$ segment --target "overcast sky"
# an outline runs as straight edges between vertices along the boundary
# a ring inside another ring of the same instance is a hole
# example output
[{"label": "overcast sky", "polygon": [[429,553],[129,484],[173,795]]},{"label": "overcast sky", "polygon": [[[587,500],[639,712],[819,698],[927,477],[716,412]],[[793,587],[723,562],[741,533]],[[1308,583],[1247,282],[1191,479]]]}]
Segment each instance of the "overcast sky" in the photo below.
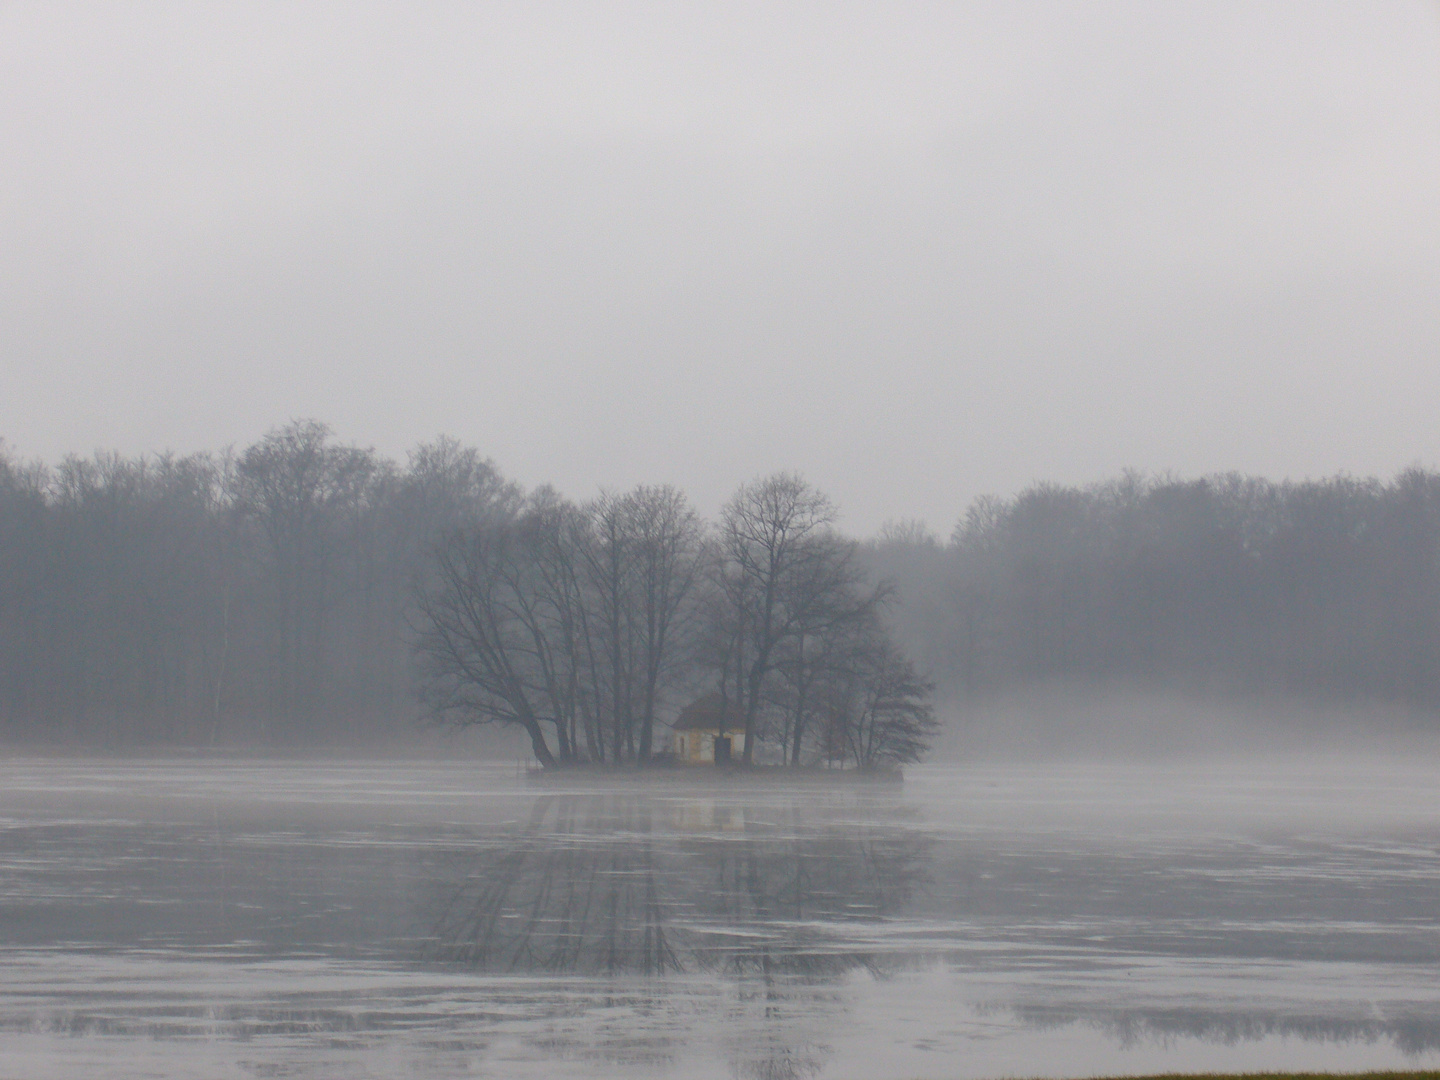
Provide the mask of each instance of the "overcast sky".
[{"label": "overcast sky", "polygon": [[921,517],[946,533],[971,497],[1045,479],[1084,483],[1130,467],[1193,474],[1232,469],[1290,478],[1440,463],[1440,3],[853,4],[284,5],[243,4],[0,4],[0,435],[27,458],[104,448],[131,453],[245,445],[292,416],[327,420],[342,438],[395,454],[442,431],[474,443],[525,484],[549,480],[577,497],[646,480],[679,483],[710,513],[740,479],[795,468],[835,497],[859,533],[893,517]]}]

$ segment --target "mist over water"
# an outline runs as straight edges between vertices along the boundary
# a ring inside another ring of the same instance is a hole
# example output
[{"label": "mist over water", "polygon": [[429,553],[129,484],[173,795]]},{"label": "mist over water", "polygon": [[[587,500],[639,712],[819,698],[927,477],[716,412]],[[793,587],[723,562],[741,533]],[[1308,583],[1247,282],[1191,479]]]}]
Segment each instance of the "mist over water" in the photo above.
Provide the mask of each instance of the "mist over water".
[{"label": "mist over water", "polygon": [[946,722],[932,752],[932,760],[956,764],[966,762],[1065,762],[1152,763],[1162,767],[1191,762],[1204,767],[1217,760],[1285,763],[1293,758],[1310,759],[1317,755],[1433,759],[1440,757],[1440,737],[1428,714],[1397,705],[1304,701],[1282,698],[1209,697],[1155,689],[1056,682],[1025,687],[973,701],[951,697],[939,709]]},{"label": "mist over water", "polygon": [[912,768],[904,786],[792,787],[675,778],[622,784],[564,777],[538,784],[505,765],[9,760],[0,777],[0,1019],[7,1075],[428,1076],[912,1076],[1075,1075],[1183,1069],[1431,1067],[1440,1062],[1440,770],[1432,762],[1350,757],[1135,765],[1001,764]]}]

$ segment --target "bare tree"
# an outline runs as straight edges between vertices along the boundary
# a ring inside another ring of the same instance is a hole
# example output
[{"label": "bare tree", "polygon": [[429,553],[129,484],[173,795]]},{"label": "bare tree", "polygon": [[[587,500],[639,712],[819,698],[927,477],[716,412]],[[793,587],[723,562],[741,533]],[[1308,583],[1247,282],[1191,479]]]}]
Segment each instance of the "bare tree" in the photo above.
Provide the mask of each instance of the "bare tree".
[{"label": "bare tree", "polygon": [[426,697],[435,713],[462,726],[495,722],[518,725],[526,731],[537,759],[547,767],[557,764],[541,726],[548,712],[537,699],[535,640],[524,614],[527,605],[516,589],[525,576],[516,521],[496,519],[452,531],[437,551],[435,581],[417,597],[421,620],[416,645]]},{"label": "bare tree", "polygon": [[[546,488],[532,494],[519,514],[494,514],[488,520],[453,530],[438,550],[435,578],[419,590],[416,641],[424,693],[434,713],[461,725],[496,722],[519,725],[527,732],[537,758],[546,767],[575,760],[585,699],[583,682],[587,657],[584,626],[585,612],[575,539],[585,520],[581,512]],[[545,724],[554,736],[555,751],[548,747]]]},{"label": "bare tree", "polygon": [[841,677],[854,658],[851,643],[862,628],[875,627],[879,610],[893,598],[893,589],[887,581],[873,587],[867,585],[865,570],[858,557],[858,544],[841,537],[827,534],[810,545],[785,584],[783,602],[790,631],[776,648],[775,669],[788,691],[781,727],[782,746],[792,766],[799,767],[813,706],[810,693],[817,681]]},{"label": "bare tree", "polygon": [[727,565],[722,572],[726,592],[737,613],[737,689],[745,725],[744,764],[752,764],[765,679],[775,665],[778,647],[795,629],[795,610],[786,605],[787,596],[828,539],[837,513],[829,499],[795,474],[781,473],[742,485],[723,510],[721,532],[722,555]]},{"label": "bare tree", "polygon": [[607,755],[619,762],[627,753],[634,758],[634,701],[637,688],[637,613],[635,609],[635,580],[638,551],[626,498],[606,493],[587,505],[575,534],[575,551],[587,594],[579,612],[587,659],[587,687],[593,715],[587,728],[592,758],[603,761]]},{"label": "bare tree", "polygon": [[877,621],[873,621],[850,640],[845,663],[834,668],[823,691],[827,707],[827,756],[846,758],[858,768],[871,769],[920,761],[938,727],[929,701],[934,685],[919,674],[913,662],[901,655]]},{"label": "bare tree", "polygon": [[668,486],[637,488],[625,497],[626,519],[636,552],[633,562],[633,612],[637,627],[638,680],[636,708],[639,727],[638,759],[643,763],[651,758],[657,712],[666,681],[675,671],[692,599],[701,568],[702,525],[681,491]]}]

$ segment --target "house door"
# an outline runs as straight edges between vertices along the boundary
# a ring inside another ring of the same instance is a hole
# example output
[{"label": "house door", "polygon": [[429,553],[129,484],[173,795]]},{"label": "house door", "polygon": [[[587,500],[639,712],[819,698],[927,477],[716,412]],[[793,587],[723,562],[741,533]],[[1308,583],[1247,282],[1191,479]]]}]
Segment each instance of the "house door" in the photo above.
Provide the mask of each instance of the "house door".
[{"label": "house door", "polygon": [[717,765],[722,764],[728,764],[731,760],[731,740],[728,736],[720,735],[714,739],[714,761]]}]

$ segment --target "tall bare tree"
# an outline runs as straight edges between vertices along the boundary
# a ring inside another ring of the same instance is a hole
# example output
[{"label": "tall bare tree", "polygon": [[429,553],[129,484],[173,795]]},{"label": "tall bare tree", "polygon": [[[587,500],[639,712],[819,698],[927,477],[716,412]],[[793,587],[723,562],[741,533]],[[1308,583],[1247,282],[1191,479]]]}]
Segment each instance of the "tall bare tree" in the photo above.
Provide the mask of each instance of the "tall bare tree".
[{"label": "tall bare tree", "polygon": [[535,757],[546,767],[556,764],[542,727],[548,711],[538,699],[536,642],[523,614],[526,604],[515,592],[525,575],[521,540],[515,519],[495,519],[451,531],[437,551],[435,575],[419,595],[420,624],[415,641],[425,693],[434,712],[462,726],[495,722],[521,726],[529,737]]},{"label": "tall bare tree", "polygon": [[683,494],[669,485],[656,487],[640,486],[626,497],[626,517],[635,546],[633,608],[638,631],[638,703],[639,743],[636,755],[641,762],[649,761],[654,748],[654,731],[661,694],[684,652],[696,586],[702,567],[702,525]]},{"label": "tall bare tree", "polygon": [[798,611],[788,600],[798,592],[799,579],[813,570],[830,544],[836,511],[831,501],[796,474],[782,473],[743,484],[723,509],[721,528],[723,567],[720,574],[726,596],[735,611],[737,681],[736,688],[745,725],[744,764],[751,764],[758,730],[764,682],[777,661],[777,649],[796,629]]}]

